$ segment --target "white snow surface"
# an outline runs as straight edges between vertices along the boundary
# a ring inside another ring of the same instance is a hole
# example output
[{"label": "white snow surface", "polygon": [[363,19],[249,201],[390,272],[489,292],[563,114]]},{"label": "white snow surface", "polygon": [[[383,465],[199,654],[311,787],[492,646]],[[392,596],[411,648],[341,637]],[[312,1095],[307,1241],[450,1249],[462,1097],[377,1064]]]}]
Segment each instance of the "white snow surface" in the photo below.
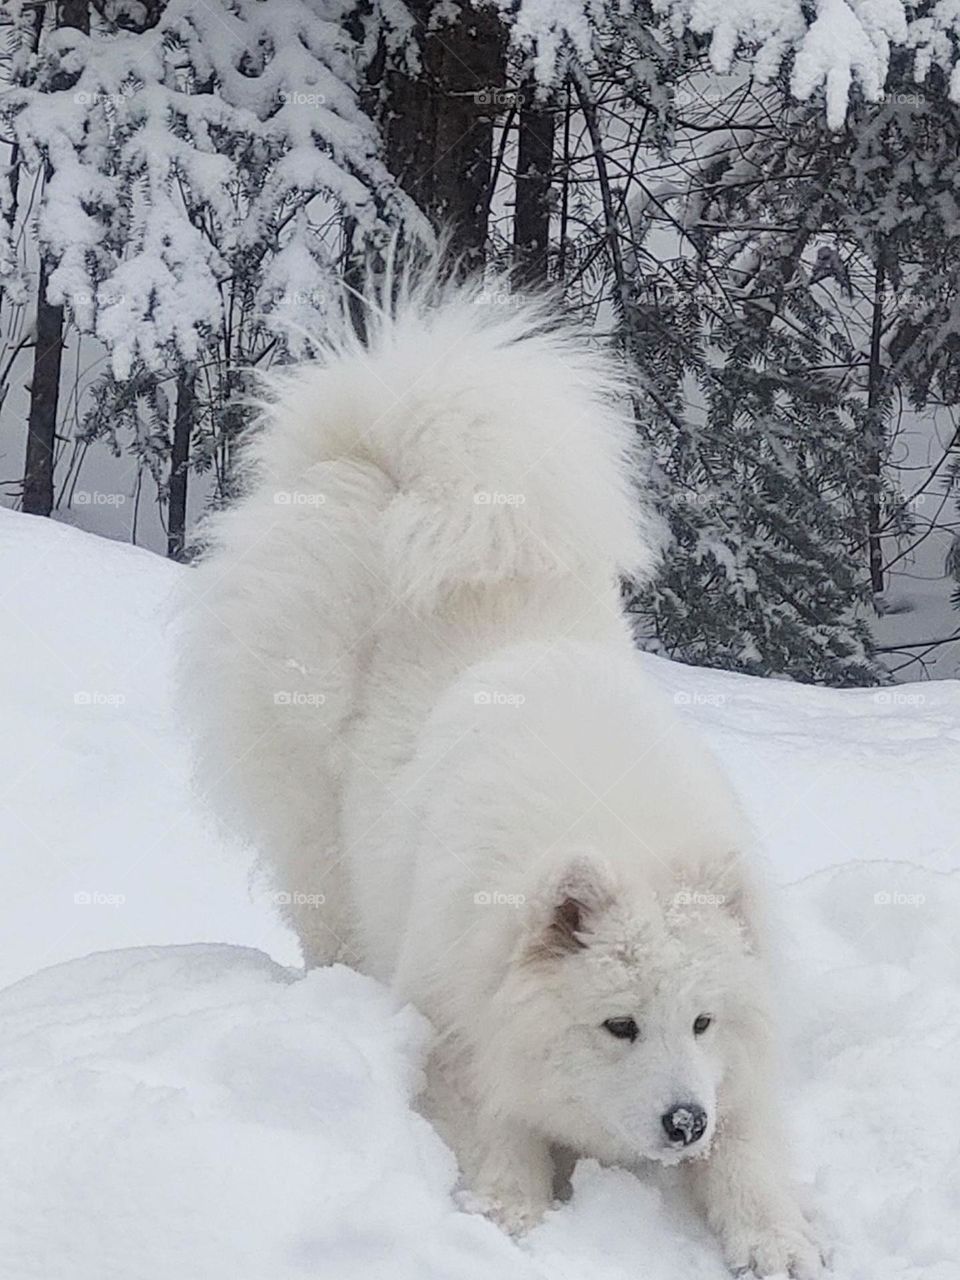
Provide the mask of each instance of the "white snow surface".
[{"label": "white snow surface", "polygon": [[[430,1027],[377,983],[341,967],[304,975],[245,852],[225,845],[188,791],[188,752],[172,714],[170,596],[180,570],[151,555],[48,522],[0,511],[0,707],[0,837],[4,875],[0,919],[0,1280],[629,1280],[721,1280],[727,1274],[714,1241],[669,1178],[580,1164],[573,1197],[519,1245],[457,1204],[454,1158],[412,1107]],[[831,1275],[851,1280],[960,1280],[960,875],[960,685],[950,681],[845,693],[744,678],[643,658],[721,753],[752,816],[769,865],[780,945],[786,1111],[798,1180],[832,1250]]]}]

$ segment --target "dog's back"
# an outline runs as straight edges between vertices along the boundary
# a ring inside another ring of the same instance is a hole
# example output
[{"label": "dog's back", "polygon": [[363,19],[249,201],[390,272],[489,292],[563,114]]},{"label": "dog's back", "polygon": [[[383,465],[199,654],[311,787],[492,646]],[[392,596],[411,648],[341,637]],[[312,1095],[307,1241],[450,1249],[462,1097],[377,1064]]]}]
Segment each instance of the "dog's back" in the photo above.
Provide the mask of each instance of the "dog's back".
[{"label": "dog's back", "polygon": [[[432,281],[418,290],[402,289],[399,304],[371,312],[367,344],[344,336],[320,360],[284,376],[249,448],[243,497],[208,525],[209,552],[189,581],[186,691],[200,746],[200,780],[227,821],[256,846],[273,874],[279,899],[301,939],[308,964],[342,956],[364,965],[353,935],[344,856],[402,818],[403,800],[395,786],[432,704],[465,667],[516,641],[572,638],[629,644],[618,600],[618,576],[649,570],[655,547],[631,484],[631,429],[614,408],[618,382],[611,364],[570,331],[550,323],[545,303],[519,303],[502,293],[492,302],[477,286],[445,291]],[[384,877],[405,874],[385,864]]]}]

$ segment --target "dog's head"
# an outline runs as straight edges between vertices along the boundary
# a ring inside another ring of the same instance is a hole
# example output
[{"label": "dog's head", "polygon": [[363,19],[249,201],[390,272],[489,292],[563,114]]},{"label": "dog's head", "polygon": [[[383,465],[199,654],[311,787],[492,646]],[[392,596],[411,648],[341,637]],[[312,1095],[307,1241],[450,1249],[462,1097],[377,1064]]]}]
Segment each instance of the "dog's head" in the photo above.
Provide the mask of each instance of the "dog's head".
[{"label": "dog's head", "polygon": [[720,1116],[723,1085],[744,1059],[762,1051],[763,1004],[746,904],[734,859],[705,878],[671,877],[669,891],[622,880],[596,855],[579,854],[548,872],[531,898],[521,937],[494,1000],[487,1076],[499,1079],[535,1127],[577,1150],[622,1163],[645,1158],[669,1164],[707,1152]]}]

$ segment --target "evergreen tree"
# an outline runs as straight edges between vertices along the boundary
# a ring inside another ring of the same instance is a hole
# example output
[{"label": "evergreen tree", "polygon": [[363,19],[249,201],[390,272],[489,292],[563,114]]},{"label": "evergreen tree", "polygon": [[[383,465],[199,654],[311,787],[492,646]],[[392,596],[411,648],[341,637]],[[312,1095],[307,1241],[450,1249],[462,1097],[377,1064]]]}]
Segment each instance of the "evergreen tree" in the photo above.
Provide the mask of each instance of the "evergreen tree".
[{"label": "evergreen tree", "polygon": [[673,263],[672,294],[659,282],[639,288],[627,310],[631,341],[646,379],[639,420],[656,462],[655,483],[673,536],[662,573],[648,590],[629,596],[642,643],[682,660],[762,675],[778,674],[808,681],[842,684],[872,683],[878,677],[862,605],[870,594],[865,561],[861,555],[868,489],[858,401],[839,395],[834,382],[808,371],[822,359],[815,306],[794,296],[787,326],[780,328],[738,306],[729,314],[704,303],[704,276],[686,260]]},{"label": "evergreen tree", "polygon": [[47,301],[109,352],[109,364],[85,399],[80,445],[102,440],[152,475],[168,512],[170,554],[184,553],[188,474],[211,472],[215,501],[230,495],[234,441],[247,422],[248,369],[305,352],[347,276],[399,226],[407,239],[431,239],[431,222],[454,219],[454,244],[472,262],[514,260],[528,280],[560,280],[571,305],[618,343],[642,377],[635,411],[674,540],[658,584],[629,598],[645,643],[689,660],[846,684],[877,679],[866,622],[896,540],[910,525],[902,499],[885,481],[891,398],[903,388],[919,404],[956,395],[955,108],[950,99],[960,27],[944,5],[895,1],[877,7],[644,0],[626,7],[613,0],[457,0],[444,6],[372,0],[175,0],[89,7],[90,31],[45,28],[36,58],[25,52],[41,9],[13,0],[13,86],[2,107],[17,161],[0,180],[0,274],[15,292],[24,219],[15,188],[23,171],[49,173],[36,227]]},{"label": "evergreen tree", "polygon": [[[66,307],[79,329],[105,343],[111,368],[96,386],[84,426],[86,440],[106,435],[116,442],[116,421],[131,422],[125,383],[170,385],[167,420],[157,424],[170,460],[177,422],[180,426],[179,454],[161,494],[182,483],[190,452],[198,468],[217,457],[226,479],[233,431],[241,424],[235,408],[242,369],[272,353],[303,349],[303,329],[317,328],[338,297],[345,219],[366,241],[383,241],[400,218],[418,235],[430,234],[424,219],[396,185],[380,156],[377,130],[360,105],[362,70],[338,0],[285,0],[267,5],[251,0],[173,0],[163,7],[139,11],[143,22],[132,28],[126,9],[96,11],[89,31],[51,31],[31,83],[8,94],[4,109],[27,165],[47,167],[49,177],[36,226],[49,301]],[[198,370],[191,410],[193,450],[172,393],[186,365]],[[129,442],[139,454],[146,438],[152,455],[157,439],[153,429]]]}]

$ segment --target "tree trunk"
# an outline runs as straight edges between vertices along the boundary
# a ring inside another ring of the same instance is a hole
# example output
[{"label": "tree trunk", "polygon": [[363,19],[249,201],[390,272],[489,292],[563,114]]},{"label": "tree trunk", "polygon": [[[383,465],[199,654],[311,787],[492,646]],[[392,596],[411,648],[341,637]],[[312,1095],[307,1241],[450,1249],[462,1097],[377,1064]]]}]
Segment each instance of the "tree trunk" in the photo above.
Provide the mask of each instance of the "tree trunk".
[{"label": "tree trunk", "polygon": [[63,307],[49,304],[46,298],[48,275],[46,263],[41,261],[38,286],[36,328],[36,342],[31,387],[22,501],[22,509],[29,514],[49,516],[53,508],[54,494],[54,467],[59,387],[63,346]]},{"label": "tree trunk", "polygon": [[90,29],[89,8],[89,0],[59,0],[57,11],[57,26],[63,28],[74,28],[88,34]]},{"label": "tree trunk", "polygon": [[569,76],[565,84],[560,170],[560,210],[558,234],[558,246],[556,270],[557,277],[561,284],[565,282],[567,262],[569,223],[570,190],[572,174],[571,147],[572,94]]},{"label": "tree trunk", "polygon": [[523,87],[523,104],[520,111],[514,228],[514,255],[518,279],[531,284],[545,284],[548,279],[548,249],[550,238],[551,194],[556,115],[551,105],[537,102],[535,82],[530,78]]},{"label": "tree trunk", "polygon": [[482,263],[487,233],[495,116],[508,104],[503,88],[505,80],[505,37],[503,20],[493,7],[463,3],[451,21],[430,28],[428,24],[434,6],[427,0],[414,0],[407,7],[414,16],[423,70],[414,78],[401,69],[388,67],[384,72],[381,111],[385,155],[398,182],[436,226],[449,230],[451,251],[461,256],[468,271]]},{"label": "tree trunk", "polygon": [[885,586],[882,541],[880,532],[882,516],[881,506],[882,472],[885,438],[882,407],[884,374],[882,362],[883,291],[886,283],[882,255],[876,266],[869,361],[867,406],[870,437],[868,441],[867,465],[870,482],[870,492],[868,514],[868,541],[871,584],[874,593],[881,593]]},{"label": "tree trunk", "polygon": [[[47,302],[49,267],[41,247],[37,297],[36,340],[31,388],[22,500],[22,508],[27,513],[49,516],[53,508],[56,430],[63,345],[64,307]],[[89,0],[61,0],[57,10],[57,26],[89,32]],[[53,173],[47,164],[46,178],[48,183]]]},{"label": "tree trunk", "polygon": [[183,560],[186,535],[186,514],[190,445],[195,422],[196,408],[195,371],[192,365],[187,365],[180,372],[177,382],[177,395],[171,452],[171,465],[168,492],[168,556],[175,560]]}]

